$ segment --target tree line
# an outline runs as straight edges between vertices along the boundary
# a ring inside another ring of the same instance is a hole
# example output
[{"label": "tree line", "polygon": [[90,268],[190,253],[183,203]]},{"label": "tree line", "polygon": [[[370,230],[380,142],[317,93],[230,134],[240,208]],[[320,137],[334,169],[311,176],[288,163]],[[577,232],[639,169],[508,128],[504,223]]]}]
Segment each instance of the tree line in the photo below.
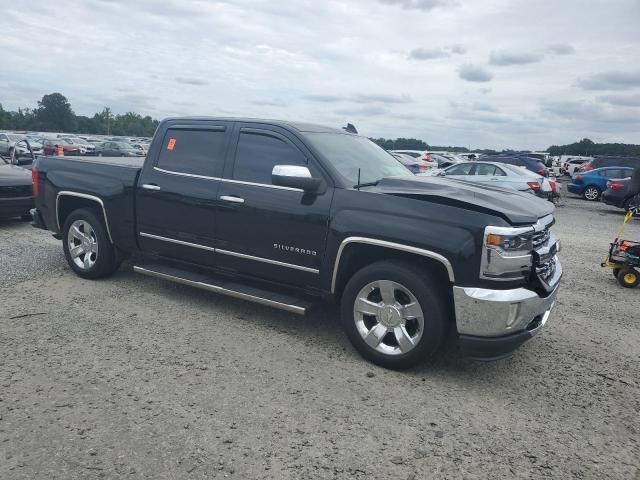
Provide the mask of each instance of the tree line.
[{"label": "tree line", "polygon": [[51,93],[43,96],[36,109],[20,108],[16,111],[5,111],[0,103],[0,129],[11,130],[21,130],[49,132],[79,133],[109,135],[137,136],[135,137],[152,136],[159,124],[158,120],[132,112],[114,115],[108,107],[90,117],[75,114],[69,102],[65,96],[59,93]]},{"label": "tree line", "polygon": [[[131,136],[152,136],[159,124],[158,120],[132,112],[114,115],[109,106],[89,117],[75,114],[69,102],[65,96],[57,92],[44,95],[35,109],[20,108],[16,111],[5,111],[0,103],[0,129],[9,130],[20,130]],[[640,145],[617,143],[596,143],[586,138],[574,143],[558,146],[552,145],[546,150],[552,155],[613,155],[640,156]],[[399,138],[393,139],[371,138],[371,140],[386,150],[420,150],[469,152],[468,148],[455,146],[440,146],[430,145],[422,140],[413,138]],[[474,152],[490,154],[498,152],[490,149],[475,149]],[[501,152],[512,152],[512,150],[504,150]]]},{"label": "tree line", "polygon": [[596,143],[586,137],[578,142],[559,146],[551,146],[546,150],[552,155],[575,155],[592,156],[601,155],[624,156],[640,156],[640,145],[619,143]]}]

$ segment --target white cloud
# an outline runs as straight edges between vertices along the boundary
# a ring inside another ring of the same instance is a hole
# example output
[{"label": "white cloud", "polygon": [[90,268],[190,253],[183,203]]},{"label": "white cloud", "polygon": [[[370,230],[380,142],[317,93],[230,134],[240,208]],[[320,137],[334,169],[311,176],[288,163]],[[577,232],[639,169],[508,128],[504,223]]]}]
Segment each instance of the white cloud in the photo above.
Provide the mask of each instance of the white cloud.
[{"label": "white cloud", "polygon": [[[30,0],[27,15],[19,2],[2,0],[0,102],[5,108],[34,107],[43,94],[58,91],[67,96],[77,114],[91,115],[107,105],[117,112],[133,110],[159,118],[172,115],[274,116],[339,126],[353,118],[360,133],[378,137],[419,137],[433,144],[523,148],[542,148],[583,138],[640,143],[636,104],[640,88],[640,77],[635,66],[640,40],[635,19],[640,17],[638,0],[617,0],[614,9],[606,0],[595,0],[585,9],[583,0],[485,0],[478,2],[439,0],[282,0],[169,0],[159,3],[154,0]],[[494,66],[487,62],[494,51]]]}]

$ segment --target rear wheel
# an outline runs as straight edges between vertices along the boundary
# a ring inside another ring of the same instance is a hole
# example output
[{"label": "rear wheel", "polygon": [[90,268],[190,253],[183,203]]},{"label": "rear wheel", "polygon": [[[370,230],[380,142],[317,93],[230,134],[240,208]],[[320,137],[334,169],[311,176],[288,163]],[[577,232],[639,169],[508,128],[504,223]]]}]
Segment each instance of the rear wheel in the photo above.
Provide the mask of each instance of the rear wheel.
[{"label": "rear wheel", "polygon": [[63,247],[66,259],[76,274],[86,279],[95,279],[107,276],[113,273],[120,265],[115,250],[108,237],[104,223],[98,216],[95,210],[89,209],[80,209],[71,213],[65,222],[63,230]]},{"label": "rear wheel", "polygon": [[589,186],[584,189],[583,196],[586,200],[593,201],[594,201],[598,200],[601,194],[600,190],[598,187],[594,186]]},{"label": "rear wheel", "polygon": [[97,154],[96,155],[100,157],[104,156],[103,155],[103,153],[101,152],[97,152]]},{"label": "rear wheel", "polygon": [[627,199],[624,204],[624,209],[627,213],[628,212],[632,210],[635,212],[633,216],[640,216],[640,194],[634,196]]},{"label": "rear wheel", "polygon": [[343,292],[341,304],[341,318],[344,328],[352,343],[363,356],[374,363],[387,368],[400,369],[411,367],[435,353],[444,339],[447,310],[444,295],[427,276],[425,271],[403,262],[381,261],[368,266],[357,272],[348,282]]},{"label": "rear wheel", "polygon": [[640,284],[640,273],[633,268],[622,268],[617,276],[619,284],[626,288],[634,288]]}]

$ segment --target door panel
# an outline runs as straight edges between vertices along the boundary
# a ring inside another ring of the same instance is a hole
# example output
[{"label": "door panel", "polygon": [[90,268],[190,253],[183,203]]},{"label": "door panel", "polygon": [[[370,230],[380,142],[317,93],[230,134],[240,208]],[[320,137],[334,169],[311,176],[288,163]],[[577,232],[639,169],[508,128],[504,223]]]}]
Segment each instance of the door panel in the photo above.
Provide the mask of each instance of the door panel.
[{"label": "door panel", "polygon": [[219,182],[230,137],[229,124],[225,122],[218,122],[208,128],[201,125],[196,126],[168,127],[155,165],[146,166],[141,175],[137,189],[138,242],[143,251],[208,267],[214,267],[215,221]]},{"label": "door panel", "polygon": [[[216,261],[217,267],[269,280],[301,286],[317,286],[319,282],[319,271],[325,248],[330,206],[333,191],[321,173],[309,160],[310,155],[305,152],[281,131],[243,128],[238,133],[237,147],[231,168],[225,169],[229,176],[221,182],[218,193],[221,200],[217,215],[217,232],[218,236]],[[323,177],[325,184],[319,193],[306,193],[300,190],[275,186],[270,183],[270,172],[275,164],[307,165],[315,176]]]}]

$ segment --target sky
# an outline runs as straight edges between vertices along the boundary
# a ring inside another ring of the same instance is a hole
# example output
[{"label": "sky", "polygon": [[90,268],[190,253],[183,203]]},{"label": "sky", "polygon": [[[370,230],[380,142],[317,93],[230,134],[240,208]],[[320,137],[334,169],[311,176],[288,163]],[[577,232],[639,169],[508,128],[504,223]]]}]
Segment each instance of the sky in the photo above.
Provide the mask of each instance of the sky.
[{"label": "sky", "polygon": [[432,145],[454,145],[481,148],[544,149],[550,145],[570,143],[586,137],[598,142],[640,143],[640,0],[259,0],[210,1],[206,0],[0,0],[3,28],[0,34],[0,102],[5,109],[33,108],[45,93],[59,92],[66,96],[77,114],[90,116],[108,106],[116,113],[132,111],[158,118],[180,115],[245,116],[303,121],[333,126],[354,124],[362,135],[390,138],[417,137]]}]

